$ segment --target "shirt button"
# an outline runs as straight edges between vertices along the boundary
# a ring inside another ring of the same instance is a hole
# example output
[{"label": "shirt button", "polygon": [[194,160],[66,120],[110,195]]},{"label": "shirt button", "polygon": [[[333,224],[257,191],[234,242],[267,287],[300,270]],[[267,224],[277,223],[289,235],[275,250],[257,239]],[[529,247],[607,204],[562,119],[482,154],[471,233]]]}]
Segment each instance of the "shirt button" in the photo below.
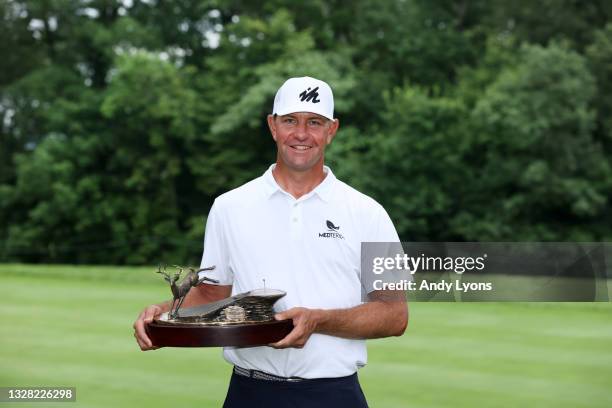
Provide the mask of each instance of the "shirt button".
[{"label": "shirt button", "polygon": [[292,220],[293,222],[297,222],[298,220],[297,216],[296,218],[295,216]]}]

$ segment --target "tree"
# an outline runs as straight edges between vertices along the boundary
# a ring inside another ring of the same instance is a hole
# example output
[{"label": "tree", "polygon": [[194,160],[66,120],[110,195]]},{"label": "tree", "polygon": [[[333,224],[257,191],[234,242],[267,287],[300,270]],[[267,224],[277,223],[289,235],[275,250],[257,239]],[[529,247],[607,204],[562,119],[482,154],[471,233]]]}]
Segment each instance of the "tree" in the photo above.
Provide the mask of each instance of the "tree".
[{"label": "tree", "polygon": [[372,138],[371,145],[361,164],[364,190],[371,192],[386,208],[395,223],[401,238],[408,241],[451,240],[458,238],[449,227],[449,222],[462,205],[461,185],[472,181],[467,179],[461,161],[465,135],[463,119],[467,114],[465,106],[458,100],[441,96],[430,96],[424,91],[416,87],[397,88],[385,96],[384,124]]},{"label": "tree", "polygon": [[610,6],[603,0],[578,5],[566,0],[504,2],[479,0],[323,1],[267,0],[259,3],[240,0],[153,1],[53,0],[38,2],[0,0],[0,195],[0,259],[43,262],[148,263],[172,259],[179,263],[198,262],[205,216],[216,196],[261,174],[274,159],[274,146],[264,119],[272,107],[274,92],[288,76],[312,75],[328,81],[334,89],[340,132],[326,154],[337,176],[374,197],[388,209],[402,237],[407,240],[594,239],[610,237],[610,171],[607,157],[611,152],[610,58],[611,50]]},{"label": "tree", "polygon": [[473,127],[470,133],[470,153],[465,156],[466,164],[471,163],[471,178],[479,182],[471,184],[466,208],[453,220],[453,228],[469,240],[595,240],[601,238],[603,231],[595,226],[605,211],[610,180],[610,169],[601,145],[593,137],[594,113],[591,107],[595,92],[595,82],[587,68],[585,59],[578,54],[560,45],[553,44],[548,47],[526,46],[522,48],[519,63],[504,70],[488,88],[473,110],[471,117]]}]

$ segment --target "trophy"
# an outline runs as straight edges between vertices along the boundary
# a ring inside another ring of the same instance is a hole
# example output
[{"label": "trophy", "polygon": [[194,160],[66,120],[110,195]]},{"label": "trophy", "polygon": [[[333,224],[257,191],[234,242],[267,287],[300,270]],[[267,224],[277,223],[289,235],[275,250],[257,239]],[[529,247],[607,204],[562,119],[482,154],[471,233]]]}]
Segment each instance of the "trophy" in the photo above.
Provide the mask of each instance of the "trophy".
[{"label": "trophy", "polygon": [[177,284],[184,269],[177,265],[178,272],[171,276],[160,266],[157,271],[169,283],[173,297],[170,310],[162,314],[146,326],[147,333],[155,347],[199,347],[230,346],[249,347],[269,344],[281,340],[293,329],[293,323],[291,319],[278,321],[274,319],[273,304],[287,294],[283,291],[274,289],[265,288],[242,293],[214,302],[188,308],[180,308],[190,289],[205,282],[218,283],[216,280],[200,275],[200,272],[212,270],[214,266],[197,270],[191,267],[189,272],[179,284]]}]

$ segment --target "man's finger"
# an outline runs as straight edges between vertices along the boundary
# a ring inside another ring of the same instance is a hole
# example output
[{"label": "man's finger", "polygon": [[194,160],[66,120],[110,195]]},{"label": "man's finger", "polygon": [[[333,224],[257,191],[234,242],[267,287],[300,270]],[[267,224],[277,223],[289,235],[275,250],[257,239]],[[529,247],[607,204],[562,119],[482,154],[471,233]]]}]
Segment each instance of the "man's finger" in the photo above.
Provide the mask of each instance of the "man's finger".
[{"label": "man's finger", "polygon": [[143,311],[142,311],[133,325],[135,332],[135,336],[137,341],[139,345],[143,351],[148,350],[153,350],[159,348],[154,346],[146,331],[146,325],[154,320],[154,318],[160,314],[161,310],[159,306],[154,305],[148,307]]},{"label": "man's finger", "polygon": [[144,351],[146,348],[144,344],[143,344],[141,340],[135,332],[134,335],[136,339],[138,345],[141,350]]},{"label": "man's finger", "polygon": [[144,315],[143,320],[148,323],[152,321],[159,313],[159,310],[156,308],[146,309]]},{"label": "man's finger", "polygon": [[152,343],[146,334],[143,333],[139,331],[138,330],[135,334],[137,340],[139,344],[142,347],[148,348],[152,346]]},{"label": "man's finger", "polygon": [[294,326],[294,329],[284,338],[279,341],[275,343],[270,344],[271,347],[278,348],[285,348],[292,347],[304,334],[302,329],[297,326]]},{"label": "man's finger", "polygon": [[146,324],[150,323],[160,310],[159,306],[153,305],[146,308],[139,314],[137,319],[133,324],[134,336],[139,347],[142,351],[153,350],[157,348],[153,346],[152,342],[148,336],[146,330]]},{"label": "man's finger", "polygon": [[144,313],[145,312],[141,312],[136,320],[133,325],[134,330],[136,330],[138,326],[138,323],[142,320]]},{"label": "man's finger", "polygon": [[283,348],[287,348],[289,347],[288,343],[288,339],[290,335],[290,334],[284,338],[275,343],[273,343],[269,344],[270,347],[282,349]]},{"label": "man's finger", "polygon": [[136,340],[143,351],[148,350],[154,350],[158,348],[160,348],[153,345],[151,340],[146,336],[142,336],[138,333],[135,333]]},{"label": "man's finger", "polygon": [[147,337],[146,331],[144,326],[145,324],[143,320],[139,320],[136,326],[137,326],[135,331],[138,338],[141,339],[147,339],[148,341],[148,335]]},{"label": "man's finger", "polygon": [[279,320],[291,319],[299,316],[301,309],[302,308],[293,308],[277,313],[275,316],[276,319]]},{"label": "man's finger", "polygon": [[270,346],[274,348],[282,349],[287,348],[302,348],[304,347],[304,343],[300,337],[297,338],[293,339],[286,338],[276,343],[273,343],[268,346]]}]

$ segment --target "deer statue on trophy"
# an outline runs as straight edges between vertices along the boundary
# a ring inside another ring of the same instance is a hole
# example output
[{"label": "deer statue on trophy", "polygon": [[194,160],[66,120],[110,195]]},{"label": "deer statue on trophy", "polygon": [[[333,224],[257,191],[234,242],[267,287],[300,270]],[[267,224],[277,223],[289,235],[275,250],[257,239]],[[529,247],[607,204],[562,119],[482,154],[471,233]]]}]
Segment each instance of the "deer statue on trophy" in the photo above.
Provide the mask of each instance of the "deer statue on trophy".
[{"label": "deer statue on trophy", "polygon": [[220,282],[218,281],[204,276],[200,277],[199,272],[207,271],[215,269],[215,266],[203,268],[196,270],[195,268],[189,267],[189,272],[177,286],[177,283],[185,268],[177,265],[173,265],[178,270],[172,276],[166,272],[166,266],[159,264],[157,273],[161,274],[170,285],[173,296],[172,302],[168,316],[171,319],[175,319],[178,315],[178,311],[182,304],[187,294],[191,288],[197,286],[206,281],[217,284]]}]

